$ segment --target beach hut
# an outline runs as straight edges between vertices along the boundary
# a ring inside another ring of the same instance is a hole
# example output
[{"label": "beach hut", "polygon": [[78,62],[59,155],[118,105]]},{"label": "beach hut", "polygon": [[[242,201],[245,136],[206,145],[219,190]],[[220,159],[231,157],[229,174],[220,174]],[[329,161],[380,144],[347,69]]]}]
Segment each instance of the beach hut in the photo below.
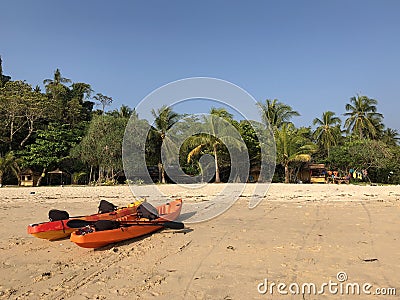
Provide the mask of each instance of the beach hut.
[{"label": "beach hut", "polygon": [[36,186],[37,182],[40,177],[40,173],[34,171],[28,168],[22,171],[19,176],[20,176],[20,186]]},{"label": "beach hut", "polygon": [[67,172],[61,171],[58,167],[56,170],[48,172],[49,176],[49,180],[48,184],[50,185],[53,183],[51,182],[62,185],[67,183],[68,178],[69,180],[69,175]]},{"label": "beach hut", "polygon": [[302,182],[309,183],[326,183],[327,181],[327,172],[324,164],[316,164],[308,163],[310,164],[306,164],[304,168],[299,172],[299,177]]}]

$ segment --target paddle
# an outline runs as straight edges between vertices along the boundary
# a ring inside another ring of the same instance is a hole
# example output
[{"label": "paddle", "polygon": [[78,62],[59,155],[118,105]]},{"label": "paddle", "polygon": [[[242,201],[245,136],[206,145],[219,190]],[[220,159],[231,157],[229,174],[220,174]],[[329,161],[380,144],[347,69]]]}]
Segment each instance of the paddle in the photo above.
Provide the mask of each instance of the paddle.
[{"label": "paddle", "polygon": [[[157,222],[135,221],[114,221],[108,220],[111,222],[116,222],[114,223],[124,227],[137,226],[160,226],[171,229],[182,229],[184,228],[184,224],[180,222],[167,221],[165,222]],[[97,221],[89,221],[77,219],[72,219],[74,220],[69,220],[66,224],[68,227],[73,228],[80,228],[91,225],[95,225]],[[103,221],[108,221],[106,220],[100,220]]]}]

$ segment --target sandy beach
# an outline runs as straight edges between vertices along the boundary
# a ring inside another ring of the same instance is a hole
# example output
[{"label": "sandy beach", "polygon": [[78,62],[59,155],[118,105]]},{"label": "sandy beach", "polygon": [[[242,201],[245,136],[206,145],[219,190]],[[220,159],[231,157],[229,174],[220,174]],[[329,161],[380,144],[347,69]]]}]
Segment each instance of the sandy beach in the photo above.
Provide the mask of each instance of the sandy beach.
[{"label": "sandy beach", "polygon": [[[50,187],[18,188],[8,187],[0,189],[0,299],[365,299],[396,299],[400,293],[400,186],[309,185],[301,184],[294,185],[272,184],[267,194],[257,208],[251,210],[246,206],[250,191],[243,191],[237,202],[225,213],[208,221],[187,225],[185,230],[167,229],[145,237],[127,241],[95,250],[80,248],[66,239],[52,242],[35,238],[27,234],[26,228],[28,224],[47,220],[47,212],[53,208],[67,210],[71,216],[96,213],[100,199],[108,200],[122,207],[133,200],[129,186],[99,187]],[[287,286],[296,284],[313,283],[318,287],[327,282],[370,284],[370,294],[348,295],[343,292],[330,293],[327,288],[320,294],[292,294]],[[174,185],[158,185],[160,190],[171,199],[181,197],[185,203],[196,201],[206,202],[217,194],[224,184],[209,184],[198,199],[198,191],[178,187]],[[377,296],[378,288],[387,293],[396,289],[397,296]],[[287,287],[279,292],[272,284],[284,283]],[[347,276],[347,280],[340,281],[338,277],[340,273]]]}]

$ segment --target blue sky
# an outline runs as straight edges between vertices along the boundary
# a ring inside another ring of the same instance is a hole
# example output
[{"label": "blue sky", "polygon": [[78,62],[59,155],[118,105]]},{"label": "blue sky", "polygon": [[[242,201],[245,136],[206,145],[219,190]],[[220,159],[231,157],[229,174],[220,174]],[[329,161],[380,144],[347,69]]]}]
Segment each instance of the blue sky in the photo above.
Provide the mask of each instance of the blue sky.
[{"label": "blue sky", "polygon": [[188,77],[205,76],[220,78],[231,82],[245,89],[259,101],[276,98],[300,112],[301,116],[294,119],[296,126],[309,126],[315,117],[320,117],[324,111],[331,110],[340,115],[345,112],[344,107],[351,97],[359,93],[379,100],[378,110],[385,115],[384,124],[400,131],[400,57],[400,0],[327,1],[98,1],[14,1],[3,2],[0,14],[0,53],[3,59],[3,71],[15,80],[20,79],[25,80],[33,85],[42,84],[43,79],[51,78],[55,69],[59,68],[64,76],[76,82],[88,82],[94,90],[114,98],[113,108],[125,104],[133,107],[151,91],[172,81]]}]

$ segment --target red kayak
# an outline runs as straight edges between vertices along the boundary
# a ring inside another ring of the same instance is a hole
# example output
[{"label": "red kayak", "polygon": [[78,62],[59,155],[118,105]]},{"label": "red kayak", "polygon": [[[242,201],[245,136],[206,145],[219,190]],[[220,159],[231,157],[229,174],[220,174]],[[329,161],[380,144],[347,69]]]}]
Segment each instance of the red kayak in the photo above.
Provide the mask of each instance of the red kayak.
[{"label": "red kayak", "polygon": [[62,220],[56,220],[47,222],[43,222],[35,224],[30,224],[27,229],[28,233],[38,238],[46,239],[51,241],[68,237],[77,228],[71,228],[67,226],[67,221],[75,219],[80,219],[89,221],[106,220],[114,220],[122,217],[127,215],[136,214],[136,209],[141,203],[141,201],[136,201],[136,202],[129,204],[128,207],[117,208],[116,210],[110,212],[104,213],[99,213],[86,216],[74,217],[67,218]]},{"label": "red kayak", "polygon": [[[109,222],[119,224],[119,228],[102,230],[96,229],[96,225],[92,226],[87,226],[76,231],[71,234],[70,240],[78,245],[78,246],[86,248],[98,248],[113,243],[142,236],[159,230],[165,228],[180,229],[184,227],[182,223],[173,222],[180,214],[182,206],[182,200],[179,199],[157,207],[156,210],[157,217],[151,220],[141,217],[139,213],[135,215],[128,215],[115,220],[117,222]],[[138,206],[138,211],[141,209]],[[86,222],[82,222],[83,225]]]}]

